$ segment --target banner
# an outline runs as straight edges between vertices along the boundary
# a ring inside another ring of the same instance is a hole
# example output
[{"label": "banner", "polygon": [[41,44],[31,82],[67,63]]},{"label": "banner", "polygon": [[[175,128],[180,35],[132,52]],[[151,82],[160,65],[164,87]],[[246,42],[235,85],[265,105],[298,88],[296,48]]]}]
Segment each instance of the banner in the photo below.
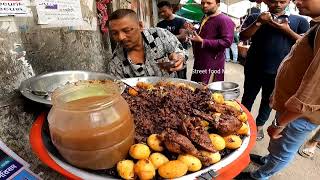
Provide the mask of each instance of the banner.
[{"label": "banner", "polygon": [[23,15],[28,13],[28,12],[25,1],[23,0],[0,0],[0,16],[18,15]]},{"label": "banner", "polygon": [[83,22],[83,20],[81,10],[80,0],[37,0],[36,3],[36,8],[38,16],[38,24],[49,25],[54,25],[55,27],[72,26],[81,26]]}]

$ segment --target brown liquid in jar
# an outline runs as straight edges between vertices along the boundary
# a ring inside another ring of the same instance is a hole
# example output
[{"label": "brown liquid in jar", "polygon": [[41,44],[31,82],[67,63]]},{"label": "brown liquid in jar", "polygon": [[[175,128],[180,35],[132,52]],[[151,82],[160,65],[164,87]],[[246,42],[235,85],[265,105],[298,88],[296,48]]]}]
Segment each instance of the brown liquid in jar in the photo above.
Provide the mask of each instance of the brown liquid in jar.
[{"label": "brown liquid in jar", "polygon": [[[99,109],[88,112],[89,111],[80,111],[71,115],[68,111],[63,111],[63,110],[56,112],[54,123],[50,128],[51,137],[53,143],[65,159],[72,164],[79,167],[93,169],[105,169],[113,167],[120,160],[125,159],[130,147],[134,142],[134,124],[129,110],[127,111],[123,109],[129,108],[124,99],[119,98],[116,103],[111,104],[110,107],[102,107]],[[65,104],[65,108],[72,107],[85,107],[91,104],[105,100],[109,96],[93,96],[72,101]],[[62,129],[59,127],[66,127]]]}]

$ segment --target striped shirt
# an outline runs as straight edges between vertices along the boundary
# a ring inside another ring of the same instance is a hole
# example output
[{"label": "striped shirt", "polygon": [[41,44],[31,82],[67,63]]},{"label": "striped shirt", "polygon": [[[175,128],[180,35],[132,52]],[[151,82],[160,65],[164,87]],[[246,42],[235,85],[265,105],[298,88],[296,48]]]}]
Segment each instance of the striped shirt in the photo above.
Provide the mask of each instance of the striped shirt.
[{"label": "striped shirt", "polygon": [[118,45],[114,51],[112,59],[109,65],[109,72],[113,75],[119,78],[141,77],[146,76],[174,77],[177,77],[177,72],[172,72],[168,73],[168,72],[162,69],[160,69],[156,62],[159,61],[166,57],[173,52],[180,53],[184,54],[186,61],[187,57],[184,49],[178,39],[173,34],[168,31],[164,29],[158,28],[151,28],[143,30],[142,34],[144,42],[145,62],[144,64],[135,64],[128,58],[124,49]]}]

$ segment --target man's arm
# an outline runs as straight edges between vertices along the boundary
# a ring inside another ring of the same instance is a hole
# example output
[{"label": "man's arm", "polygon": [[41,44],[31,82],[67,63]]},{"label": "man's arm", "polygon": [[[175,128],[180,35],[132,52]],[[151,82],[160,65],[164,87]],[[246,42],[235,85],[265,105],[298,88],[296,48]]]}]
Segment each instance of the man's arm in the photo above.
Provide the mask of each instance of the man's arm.
[{"label": "man's arm", "polygon": [[187,30],[185,29],[181,29],[179,30],[180,34],[175,36],[177,37],[177,39],[181,42],[185,42],[187,38]]},{"label": "man's arm", "polygon": [[284,111],[277,119],[273,120],[276,121],[276,127],[274,123],[274,122],[269,126],[267,130],[269,135],[271,139],[278,139],[282,137],[282,132],[287,125],[291,122],[295,120],[302,115],[301,113],[297,113],[289,111]]},{"label": "man's arm", "polygon": [[289,37],[295,41],[296,41],[302,37],[302,35],[298,34],[292,30],[288,24],[289,23],[284,23],[284,26],[288,26],[286,28],[282,29],[284,33],[288,35]]},{"label": "man's arm", "polygon": [[181,19],[179,23],[179,33],[181,34],[177,35],[176,34],[177,39],[181,42],[184,42],[186,40],[187,36],[187,31],[185,27],[187,22],[183,19]]},{"label": "man's arm", "polygon": [[[274,125],[269,126],[268,131],[269,136],[273,139],[277,139],[282,137],[281,133],[286,126],[291,122],[302,116],[306,112],[312,112],[320,110],[320,97],[319,93],[320,89],[319,81],[320,75],[320,44],[318,44],[315,51],[315,55],[306,72],[305,73],[299,88],[295,94],[285,103],[286,111],[281,114],[276,121],[277,121],[278,127],[272,126]],[[320,37],[318,37],[318,41],[320,41]]]},{"label": "man's arm", "polygon": [[295,32],[290,28],[286,30],[283,31],[289,36],[289,37],[295,41],[296,41],[302,37],[302,35],[298,34]]},{"label": "man's arm", "polygon": [[302,113],[298,113],[289,111],[288,110],[284,112],[278,117],[277,122],[279,126],[286,126],[291,122],[295,120],[300,116],[302,115]]},{"label": "man's arm", "polygon": [[284,33],[290,38],[295,41],[301,38],[302,36],[291,29],[288,23],[288,22],[279,23],[272,20],[268,24],[280,30]]},{"label": "man's arm", "polygon": [[204,39],[202,45],[203,48],[213,48],[219,50],[224,49],[230,47],[233,41],[234,37],[234,29],[235,25],[232,21],[232,23],[226,22],[228,21],[223,21],[221,24],[221,38],[217,39]]},{"label": "man's arm", "polygon": [[176,61],[175,66],[174,68],[170,69],[170,71],[178,71],[184,68],[186,63],[186,61],[188,58],[187,54],[182,45],[179,41],[176,36],[171,33],[167,30],[163,29],[159,29],[159,31],[158,32],[164,45],[166,53],[169,54],[169,59],[175,61]]},{"label": "man's arm", "polygon": [[194,36],[191,40],[202,44],[202,48],[211,48],[219,50],[222,49],[230,47],[233,41],[234,31],[234,26],[233,22],[223,21],[221,21],[221,37],[218,39],[204,39],[197,34],[195,31]]},{"label": "man's arm", "polygon": [[[320,110],[320,93],[319,95],[320,89],[320,85],[319,81],[320,77],[320,47],[319,43],[314,48],[314,58],[311,62],[303,77],[301,84],[297,91],[285,104],[285,106],[289,111],[299,113],[309,112],[313,112],[319,110]],[[315,37],[315,42],[319,42],[320,41],[320,36]],[[320,32],[319,28],[317,32]]]},{"label": "man's arm", "polygon": [[261,26],[262,25],[267,23],[271,21],[272,21],[272,17],[270,12],[263,12],[258,16],[259,17],[255,20],[253,15],[251,15],[247,18],[243,24],[242,29],[245,29],[240,32],[240,40],[244,40],[243,41],[250,39],[257,31]]},{"label": "man's arm", "polygon": [[251,15],[247,17],[241,27],[241,32],[240,30],[239,36],[240,40],[245,41],[251,38],[256,32],[260,27],[262,25],[261,22],[258,22],[257,19],[255,19],[253,15]]},{"label": "man's arm", "polygon": [[185,41],[186,40],[186,36],[184,30],[185,29],[181,29],[179,30],[180,34],[175,36],[177,37],[177,39],[181,42]]},{"label": "man's arm", "polygon": [[288,23],[288,21],[280,23],[274,21],[270,21],[269,24],[274,27],[280,30],[286,34],[289,37],[293,40],[295,41],[301,38],[304,33],[309,29],[309,25],[308,21],[304,18],[301,18],[298,25],[297,32],[293,31],[290,27]]}]

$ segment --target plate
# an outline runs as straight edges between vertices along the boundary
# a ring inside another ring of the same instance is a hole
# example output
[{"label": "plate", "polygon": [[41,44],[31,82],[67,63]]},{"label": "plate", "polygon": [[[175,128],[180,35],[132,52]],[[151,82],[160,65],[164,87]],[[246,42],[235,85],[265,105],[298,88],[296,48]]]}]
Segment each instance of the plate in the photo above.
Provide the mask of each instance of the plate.
[{"label": "plate", "polygon": [[19,88],[22,95],[29,99],[33,101],[51,106],[51,94],[55,89],[64,85],[68,83],[72,83],[81,80],[106,80],[110,79],[113,80],[118,78],[108,74],[104,73],[85,71],[59,71],[57,72],[53,72],[39,75],[28,79],[22,82]]}]

